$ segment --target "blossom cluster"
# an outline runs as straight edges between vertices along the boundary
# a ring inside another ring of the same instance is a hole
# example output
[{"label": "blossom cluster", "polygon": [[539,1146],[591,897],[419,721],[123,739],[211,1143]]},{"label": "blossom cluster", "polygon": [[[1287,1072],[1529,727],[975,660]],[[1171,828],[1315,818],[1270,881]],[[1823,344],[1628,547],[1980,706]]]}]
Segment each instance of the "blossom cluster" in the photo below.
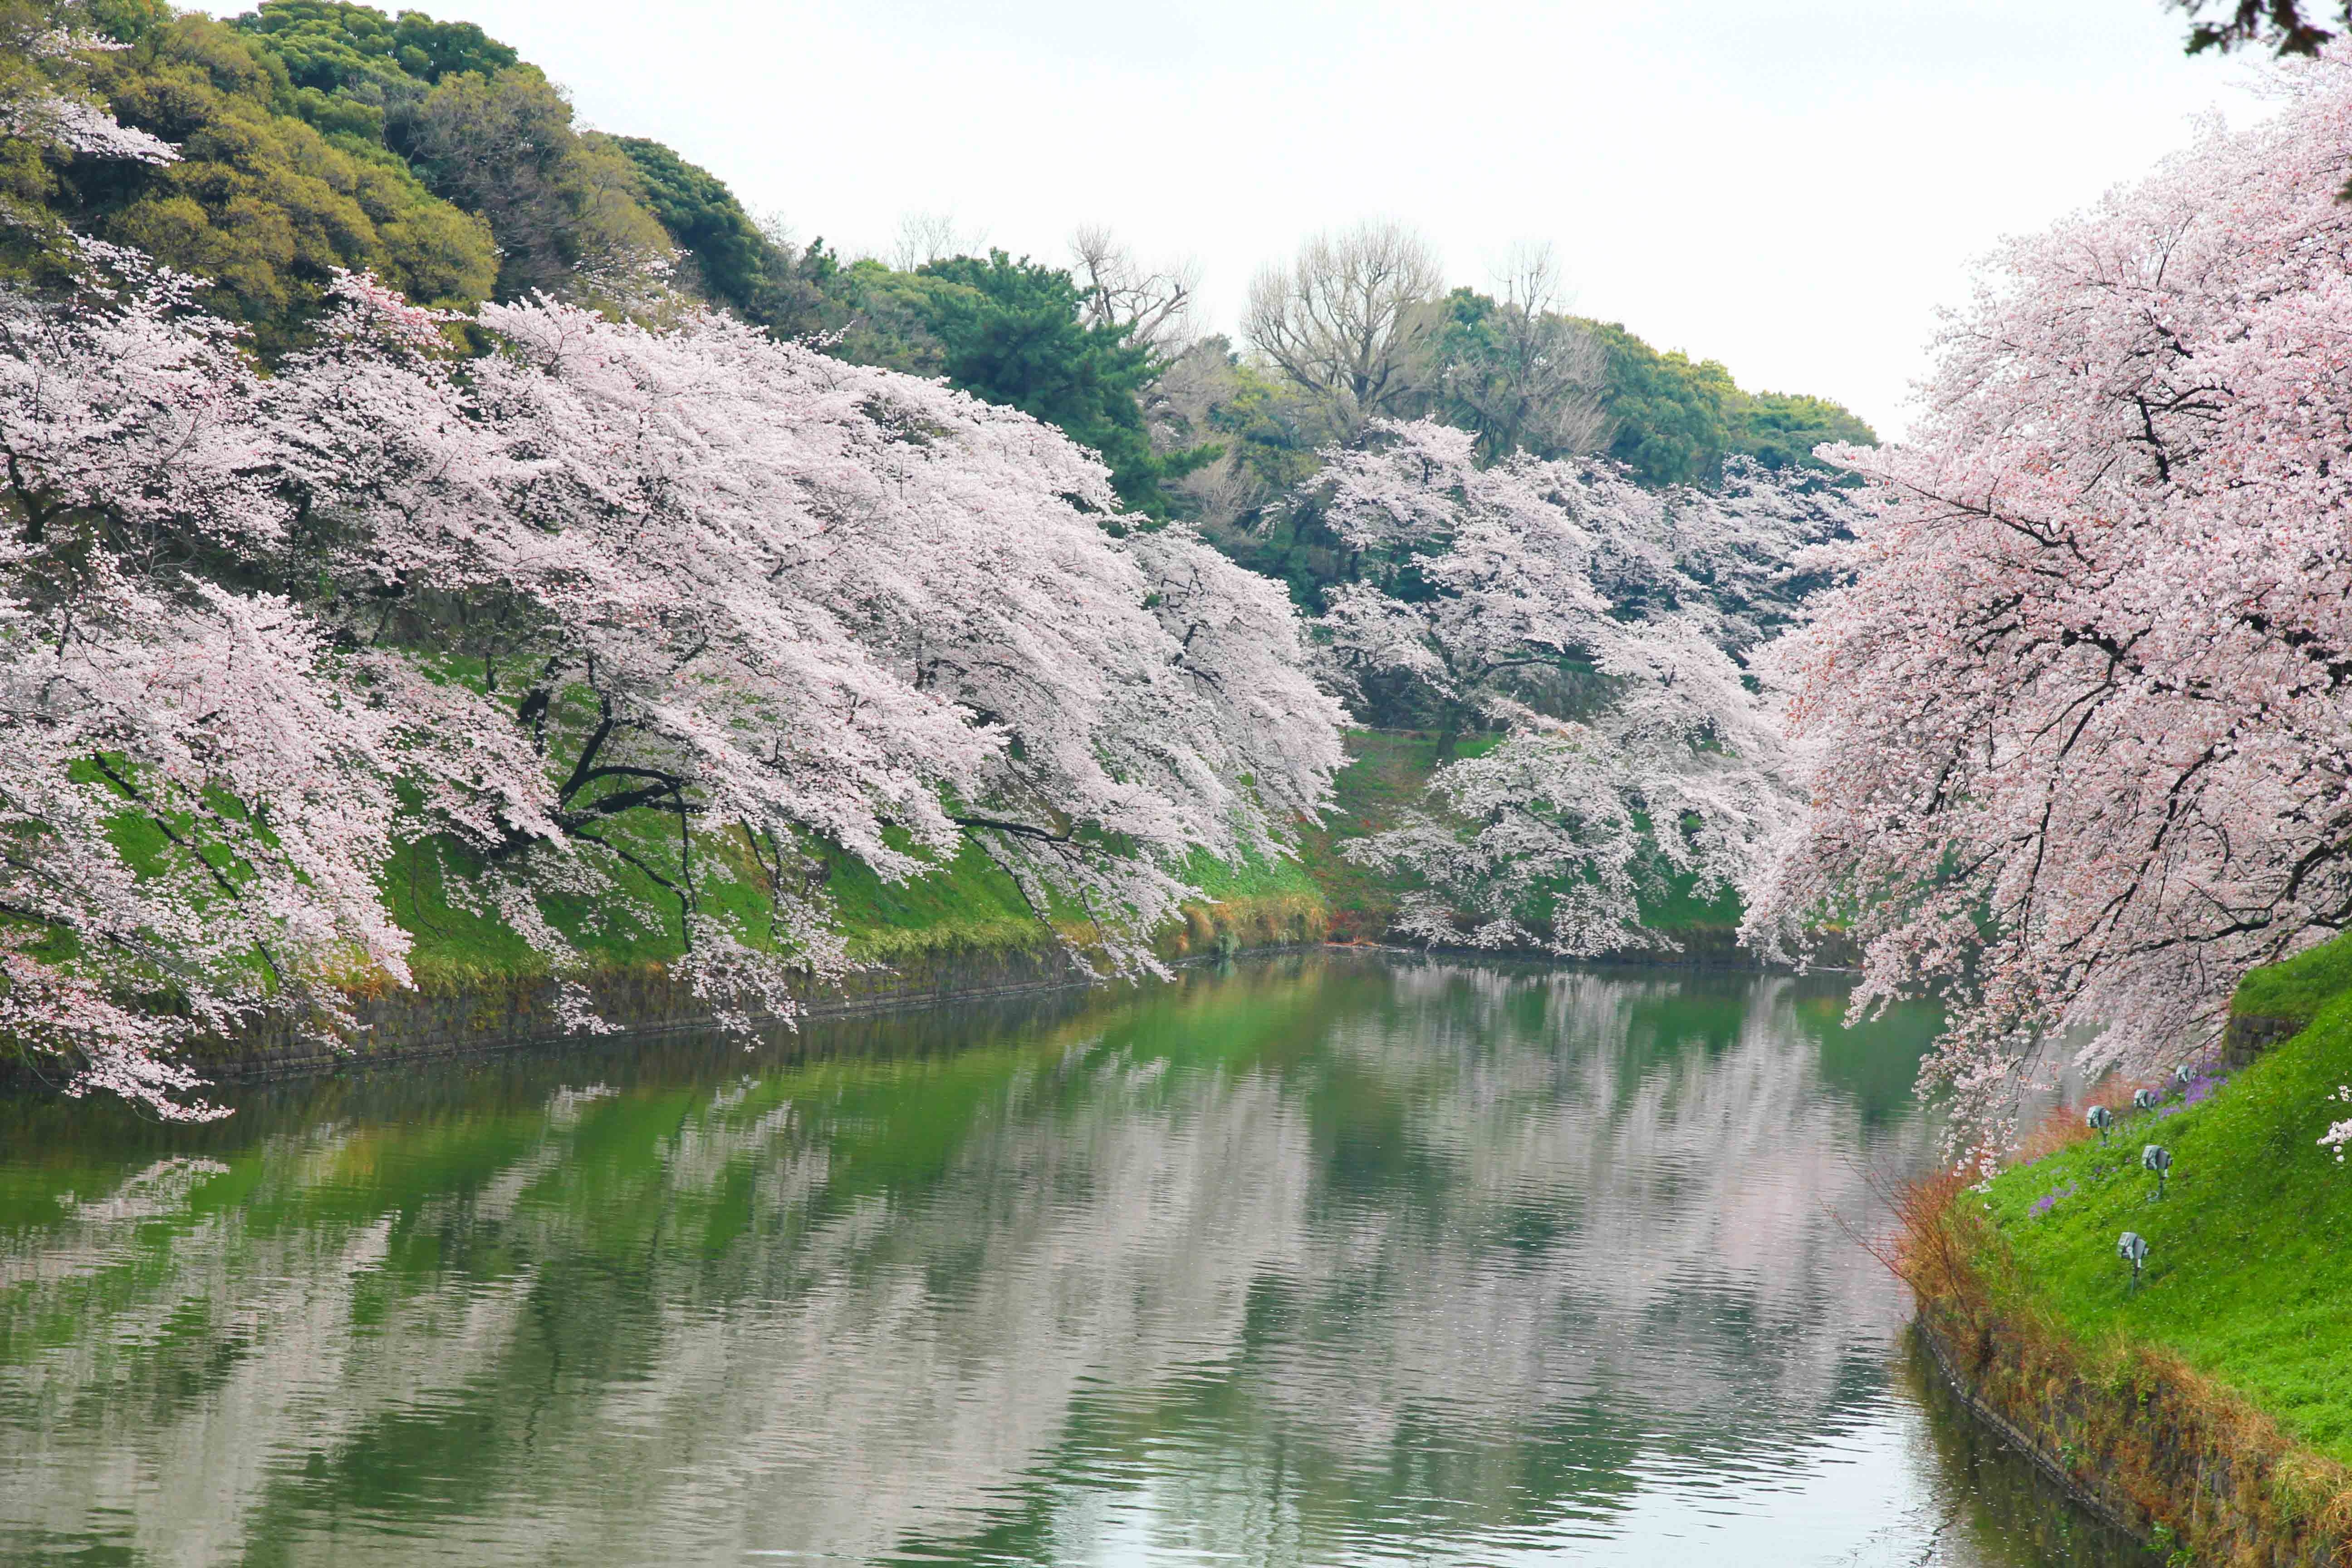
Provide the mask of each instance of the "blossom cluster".
[{"label": "blossom cluster", "polygon": [[1766,888],[1750,929],[1795,940],[1828,918],[1847,928],[1866,954],[1858,1005],[1927,989],[1958,997],[1952,1028],[1928,1068],[1975,1125],[2001,1127],[2030,1053],[2067,1026],[2101,1029],[2087,1065],[2140,1064],[2218,1030],[2237,976],[2352,922],[2352,208],[2336,200],[2352,132],[2352,57],[2339,50],[2282,75],[2283,112],[2236,134],[2216,126],[2149,179],[2001,252],[1975,300],[1949,320],[1908,441],[1883,448],[1823,450],[1870,482],[1865,519],[1835,554],[1850,579],[1820,600],[1813,621],[1769,653],[1767,673],[1787,684],[1813,808]]},{"label": "blossom cluster", "polygon": [[[7,917],[0,1037],[166,1115],[199,1113],[172,1047],[266,1009],[342,1034],[353,980],[408,981],[409,935],[387,916],[378,879],[402,844],[439,863],[446,889],[568,963],[551,899],[577,907],[628,870],[673,899],[684,973],[725,1015],[790,1014],[799,986],[847,963],[813,849],[822,841],[904,880],[976,844],[1094,963],[1150,967],[1149,936],[1187,894],[1191,855],[1276,854],[1322,805],[1339,758],[1337,707],[1310,677],[1299,621],[1278,585],[1239,570],[1183,528],[1105,530],[1117,506],[1103,465],[1045,425],[909,376],[844,364],[715,315],[688,312],[658,331],[542,300],[486,307],[469,324],[493,352],[458,358],[444,315],[416,308],[368,277],[343,278],[312,345],[262,373],[235,329],[195,307],[194,283],[125,250],[85,242],[80,286],[64,297],[0,292],[0,910]],[[584,993],[567,982],[562,1016],[595,1027]]]}]

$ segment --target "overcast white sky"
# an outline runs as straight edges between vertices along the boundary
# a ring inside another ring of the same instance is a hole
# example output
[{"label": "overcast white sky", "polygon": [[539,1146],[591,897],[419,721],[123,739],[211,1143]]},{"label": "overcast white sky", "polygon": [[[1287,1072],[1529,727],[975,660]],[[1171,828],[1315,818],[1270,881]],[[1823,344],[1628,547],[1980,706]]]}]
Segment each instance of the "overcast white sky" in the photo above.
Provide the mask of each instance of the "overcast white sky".
[{"label": "overcast white sky", "polygon": [[1411,221],[1439,244],[1454,280],[1481,284],[1514,240],[1549,238],[1563,256],[1582,312],[1624,322],[1656,345],[1723,360],[1744,385],[1833,395],[1894,435],[1938,305],[1963,298],[1969,264],[2000,235],[2042,226],[2188,140],[2190,116],[2215,106],[2242,121],[2252,64],[2181,57],[2182,19],[2155,0],[1636,0],[1614,5],[1486,0],[1416,5],[1314,0],[799,0],[757,5],[705,0],[425,0],[434,14],[478,21],[568,88],[588,124],[662,140],[728,180],[749,206],[851,250],[886,251],[905,213],[943,210],[1005,248],[1061,261],[1075,225],[1108,222],[1147,254],[1198,256],[1213,324],[1231,329],[1251,273],[1314,229],[1378,214]]}]

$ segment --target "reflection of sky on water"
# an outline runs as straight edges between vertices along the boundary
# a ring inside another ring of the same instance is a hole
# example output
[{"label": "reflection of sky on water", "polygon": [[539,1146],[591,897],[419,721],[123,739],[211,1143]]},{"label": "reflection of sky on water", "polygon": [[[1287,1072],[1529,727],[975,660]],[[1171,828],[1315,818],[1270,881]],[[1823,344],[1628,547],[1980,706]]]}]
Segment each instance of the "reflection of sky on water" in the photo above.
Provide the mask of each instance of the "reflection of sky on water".
[{"label": "reflection of sky on water", "polygon": [[1911,1019],[1849,1036],[1822,984],[1745,975],[1608,973],[1334,958],[1254,964],[1153,990],[967,1021],[962,1049],[933,1050],[940,1022],[857,1025],[860,1048],[744,1055],[694,1045],[320,1083],[255,1094],[224,1129],[131,1135],[98,1112],[23,1108],[0,1152],[0,1548],[104,1543],[153,1563],[698,1563],[816,1556],[1016,1562],[1671,1561],[1700,1545],[1752,1562],[2036,1561],[1952,1520],[1983,1507],[1888,1365],[1900,1297],[1850,1233],[1878,1222],[1871,1188],[1928,1158],[1929,1141],[1898,1094],[1924,1031]]}]

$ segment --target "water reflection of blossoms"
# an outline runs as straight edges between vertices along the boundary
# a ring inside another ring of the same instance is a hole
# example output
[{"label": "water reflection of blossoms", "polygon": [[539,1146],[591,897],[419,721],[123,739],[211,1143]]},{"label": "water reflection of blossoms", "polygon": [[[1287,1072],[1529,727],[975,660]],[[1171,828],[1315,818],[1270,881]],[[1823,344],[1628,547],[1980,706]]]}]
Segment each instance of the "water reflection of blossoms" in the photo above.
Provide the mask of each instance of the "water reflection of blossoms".
[{"label": "water reflection of blossoms", "polygon": [[[1085,1536],[1084,1510],[1049,1479],[1105,1445],[1201,1523],[1305,1556],[1441,1492],[1460,1524],[1487,1528],[1622,1498],[1645,1451],[1766,1453],[1796,1444],[1869,1384],[1899,1303],[1840,1225],[1868,1213],[1867,1163],[1914,1158],[1921,1134],[1905,1119],[1868,1133],[1849,1100],[1827,1089],[1789,981],[1623,977],[1427,965],[1205,982],[1008,1043],[917,1061],[826,1060],[682,1083],[603,1072],[495,1114],[440,1107],[403,1125],[247,1113],[226,1160],[165,1163],[41,1226],[0,1233],[0,1468],[31,1480],[0,1503],[0,1530],[71,1539],[106,1519],[164,1557],[232,1557],[266,1540],[295,1562],[401,1556],[400,1538],[350,1529],[362,1477],[400,1476],[415,1512],[459,1519],[476,1561],[542,1561],[572,1552],[656,1563],[769,1547],[867,1554],[971,1537],[1025,1508]],[[71,1354],[26,1352],[40,1320],[79,1320]],[[227,1180],[245,1200],[206,1205],[204,1183]]]}]

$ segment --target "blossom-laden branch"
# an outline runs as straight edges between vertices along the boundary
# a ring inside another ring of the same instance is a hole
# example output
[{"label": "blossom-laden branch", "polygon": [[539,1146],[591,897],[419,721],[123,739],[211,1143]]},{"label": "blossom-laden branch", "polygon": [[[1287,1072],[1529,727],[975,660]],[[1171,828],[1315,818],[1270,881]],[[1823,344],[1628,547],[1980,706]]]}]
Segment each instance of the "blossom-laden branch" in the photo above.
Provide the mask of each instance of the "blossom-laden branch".
[{"label": "blossom-laden branch", "polygon": [[124,46],[107,37],[80,30],[61,19],[68,8],[51,0],[21,0],[0,8],[0,133],[27,141],[58,153],[159,164],[177,162],[180,153],[173,144],[142,131],[122,125],[88,96],[76,77],[90,53],[121,49]]},{"label": "blossom-laden branch", "polygon": [[[564,965],[575,952],[546,902],[600,891],[625,867],[674,895],[684,974],[729,1016],[792,1012],[796,987],[848,962],[820,879],[792,875],[786,845],[832,844],[892,880],[922,876],[975,838],[1045,910],[1081,911],[1112,969],[1150,968],[1149,935],[1191,891],[1181,872],[1191,854],[1276,853],[1325,801],[1339,756],[1336,706],[1314,686],[1297,620],[1278,587],[1234,568],[1181,527],[1113,536],[1097,521],[1117,509],[1102,465],[1045,425],[917,379],[837,363],[711,315],[649,331],[544,300],[483,308],[477,323],[497,352],[460,362],[446,347],[448,321],[360,276],[342,279],[314,347],[258,375],[235,331],[193,306],[193,283],[126,251],[86,243],[84,286],[66,300],[0,293],[0,498],[12,525],[0,554],[0,921],[17,934],[5,1033],[19,1050],[82,1061],[82,1078],[175,1115],[166,1033],[129,1024],[163,1007],[205,1032],[267,1006],[348,1029],[347,982],[371,973],[405,984],[409,935],[386,916],[377,879],[401,844],[439,858],[449,895],[498,917]],[[742,929],[720,885],[751,878],[769,907],[760,930]],[[585,995],[568,986],[563,1016],[586,1025]]]},{"label": "blossom-laden branch", "polygon": [[2352,58],[2336,50],[2281,72],[2282,114],[2236,135],[2218,126],[2143,183],[2000,253],[1970,306],[1949,321],[1907,445],[1825,452],[1871,480],[1870,515],[1841,562],[1852,577],[1769,662],[1796,690],[1793,721],[1811,747],[1812,820],[1794,839],[1751,928],[1768,941],[1830,913],[1848,919],[1867,956],[1860,1005],[1919,989],[1955,997],[1954,1028],[1927,1068],[1983,1135],[1999,1142],[2026,1055],[2063,1026],[2104,1026],[2091,1060],[2146,1063],[2211,1036],[2239,975],[2352,921],[2352,212],[2336,199],[2352,132]]}]

